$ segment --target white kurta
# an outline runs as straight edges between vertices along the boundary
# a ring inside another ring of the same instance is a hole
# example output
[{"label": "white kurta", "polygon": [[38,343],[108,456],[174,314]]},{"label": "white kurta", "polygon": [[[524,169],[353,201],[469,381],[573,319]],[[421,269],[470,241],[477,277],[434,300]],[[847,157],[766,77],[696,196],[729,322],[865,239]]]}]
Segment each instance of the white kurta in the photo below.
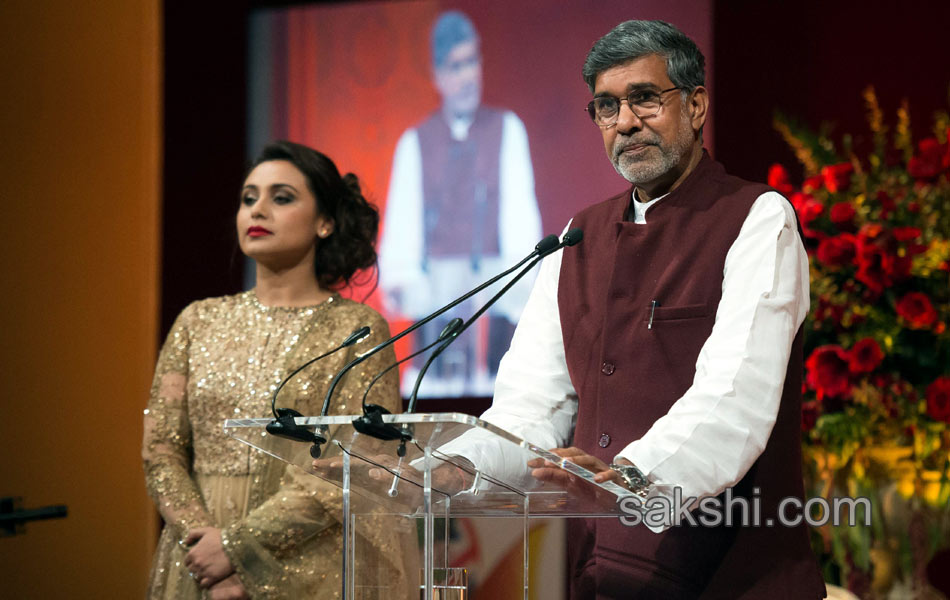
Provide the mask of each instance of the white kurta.
[{"label": "white kurta", "polygon": [[[715,496],[739,481],[762,453],[776,420],[792,344],[809,308],[808,262],[791,205],[776,192],[766,192],[755,201],[725,259],[722,293],[713,329],[699,353],[693,384],[639,440],[617,440],[627,445],[616,455],[632,461],[655,485],[650,495],[672,498],[673,486],[681,487],[683,498]],[[493,405],[481,418],[541,447],[554,448],[570,446],[578,408],[577,395],[567,371],[557,297],[561,260],[560,252],[545,258],[508,351],[499,367]],[[481,469],[510,478],[523,477],[527,471],[521,457],[480,441],[462,439],[442,450],[467,457]],[[649,214],[646,206],[634,201],[636,223],[644,223]]]}]

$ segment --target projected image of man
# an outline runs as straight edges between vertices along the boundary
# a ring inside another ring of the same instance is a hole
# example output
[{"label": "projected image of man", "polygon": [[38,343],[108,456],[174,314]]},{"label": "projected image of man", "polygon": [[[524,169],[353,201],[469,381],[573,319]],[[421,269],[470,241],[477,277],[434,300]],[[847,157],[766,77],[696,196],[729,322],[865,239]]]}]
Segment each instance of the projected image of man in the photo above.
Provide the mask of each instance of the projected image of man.
[{"label": "projected image of man", "polygon": [[[441,14],[433,26],[431,37],[433,83],[441,98],[441,107],[402,135],[395,150],[386,207],[380,266],[380,283],[390,315],[418,319],[525,256],[541,236],[541,221],[534,190],[534,180],[526,130],[521,120],[511,111],[482,105],[482,67],[481,40],[471,20],[461,12],[452,11]],[[421,395],[490,395],[494,376],[530,290],[530,276],[501,299],[481,321],[447,350],[427,377]],[[488,296],[462,306],[444,318],[470,315]],[[435,322],[417,345],[437,335],[442,325]],[[404,383],[404,391],[412,385],[411,370]]]}]

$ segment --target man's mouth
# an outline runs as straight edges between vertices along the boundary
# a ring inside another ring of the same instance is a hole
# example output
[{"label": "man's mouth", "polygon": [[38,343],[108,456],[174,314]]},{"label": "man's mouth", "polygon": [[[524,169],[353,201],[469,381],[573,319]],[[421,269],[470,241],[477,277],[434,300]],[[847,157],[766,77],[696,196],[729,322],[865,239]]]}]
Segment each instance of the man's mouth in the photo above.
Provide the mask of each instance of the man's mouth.
[{"label": "man's mouth", "polygon": [[652,145],[651,143],[639,142],[624,145],[615,153],[615,157],[618,158],[622,155],[636,155],[641,153]]}]

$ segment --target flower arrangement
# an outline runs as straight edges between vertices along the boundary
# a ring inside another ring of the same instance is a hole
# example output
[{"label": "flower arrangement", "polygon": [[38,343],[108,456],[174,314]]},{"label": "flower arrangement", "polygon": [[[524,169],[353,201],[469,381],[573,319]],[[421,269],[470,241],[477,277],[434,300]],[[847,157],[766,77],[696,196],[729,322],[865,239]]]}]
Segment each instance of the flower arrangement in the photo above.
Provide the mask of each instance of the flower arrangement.
[{"label": "flower arrangement", "polygon": [[792,185],[785,167],[773,165],[768,183],[790,199],[798,215],[810,263],[811,312],[805,322],[805,376],[802,422],[804,456],[812,494],[871,498],[872,527],[821,527],[816,549],[826,560],[826,576],[865,596],[880,597],[897,584],[920,588],[927,560],[942,545],[950,544],[950,330],[950,142],[950,115],[937,112],[933,135],[913,145],[907,102],[898,109],[895,130],[890,133],[873,88],[864,91],[871,134],[870,151],[859,154],[854,138],[843,136],[837,145],[826,131],[814,133],[777,114],[774,124],[803,166],[804,180],[799,188]]}]

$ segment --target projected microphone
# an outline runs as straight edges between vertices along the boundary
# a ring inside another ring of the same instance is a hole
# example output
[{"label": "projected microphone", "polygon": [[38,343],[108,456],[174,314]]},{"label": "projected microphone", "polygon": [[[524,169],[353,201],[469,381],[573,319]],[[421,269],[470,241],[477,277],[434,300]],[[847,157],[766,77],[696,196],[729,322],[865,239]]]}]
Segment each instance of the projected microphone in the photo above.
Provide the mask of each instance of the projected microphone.
[{"label": "projected microphone", "polygon": [[[537,257],[506,284],[476,312],[468,319],[455,335],[446,340],[430,355],[417,377],[408,404],[406,414],[414,412],[418,391],[423,378],[433,361],[469,327],[501,297],[539,262],[545,257],[567,246],[573,246],[583,241],[583,231],[577,227],[566,232],[559,243],[547,243],[542,249],[540,242],[537,248],[538,252]],[[554,242],[557,242],[557,238],[553,236],[548,237],[554,237]]]},{"label": "projected microphone", "polygon": [[276,400],[280,391],[292,378],[305,368],[320,360],[329,356],[344,348],[351,346],[363,340],[372,332],[368,326],[363,326],[354,331],[337,347],[304,363],[289,374],[278,386],[272,396],[271,407],[275,420],[266,426],[267,433],[299,441],[313,442],[313,433],[307,429],[296,425],[294,418],[302,416],[298,411],[288,408],[276,409]]},{"label": "projected microphone", "polygon": [[[532,252],[512,267],[486,281],[472,290],[413,324],[406,329],[357,357],[341,369],[330,383],[321,412],[321,416],[327,416],[332,395],[338,383],[347,372],[380,351],[449,310],[518,269],[527,262],[543,253],[550,253],[551,249],[558,244],[556,235],[548,235],[540,241]],[[326,437],[320,432],[314,432],[313,437],[314,444],[311,448],[311,455],[315,458],[319,458],[321,445],[326,442]]]}]

